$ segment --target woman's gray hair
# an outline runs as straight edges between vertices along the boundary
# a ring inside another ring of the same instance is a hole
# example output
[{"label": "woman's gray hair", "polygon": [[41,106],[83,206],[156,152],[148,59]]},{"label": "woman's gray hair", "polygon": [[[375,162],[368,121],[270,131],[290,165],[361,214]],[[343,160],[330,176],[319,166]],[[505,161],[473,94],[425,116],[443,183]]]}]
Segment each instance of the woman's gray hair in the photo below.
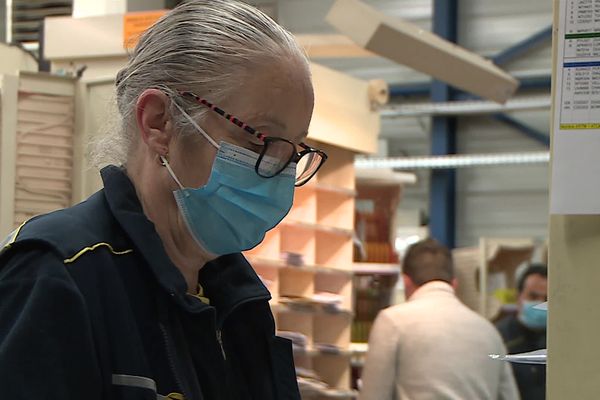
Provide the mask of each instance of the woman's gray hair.
[{"label": "woman's gray hair", "polygon": [[[96,141],[92,155],[93,162],[97,166],[113,163],[120,165],[125,165],[136,135],[131,129],[135,124],[135,105],[140,93],[149,88],[160,89],[176,101],[197,121],[202,119],[208,109],[179,99],[177,90],[189,90],[209,99],[217,104],[237,90],[240,83],[254,67],[267,66],[279,61],[304,64],[308,71],[308,60],[304,51],[291,34],[262,12],[247,4],[236,0],[190,0],[179,5],[164,16],[143,34],[132,53],[126,66],[119,71],[116,78],[116,98],[120,119],[115,130]],[[178,132],[185,135],[194,131],[192,127],[172,105],[171,114]]]}]

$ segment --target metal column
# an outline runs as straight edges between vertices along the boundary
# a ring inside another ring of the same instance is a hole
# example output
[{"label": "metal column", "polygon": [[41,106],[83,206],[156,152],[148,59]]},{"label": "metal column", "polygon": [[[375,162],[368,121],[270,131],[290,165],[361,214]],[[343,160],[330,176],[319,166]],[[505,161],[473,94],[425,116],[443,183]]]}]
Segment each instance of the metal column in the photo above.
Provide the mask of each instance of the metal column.
[{"label": "metal column", "polygon": [[[429,214],[430,218],[429,224],[432,236],[447,246],[453,248],[455,244],[455,200],[456,196],[455,181],[455,170],[431,170]],[[431,143],[431,155],[456,154],[456,117],[436,116],[432,118]],[[433,21],[433,31],[438,35],[452,42],[456,42],[457,36],[458,0],[434,0]],[[453,89],[442,81],[434,80],[431,87],[431,101],[436,102],[446,102],[453,99]]]},{"label": "metal column", "polygon": [[10,25],[7,20],[8,16],[7,9],[7,4],[6,0],[0,0],[0,42],[5,43],[7,38],[7,30]]}]

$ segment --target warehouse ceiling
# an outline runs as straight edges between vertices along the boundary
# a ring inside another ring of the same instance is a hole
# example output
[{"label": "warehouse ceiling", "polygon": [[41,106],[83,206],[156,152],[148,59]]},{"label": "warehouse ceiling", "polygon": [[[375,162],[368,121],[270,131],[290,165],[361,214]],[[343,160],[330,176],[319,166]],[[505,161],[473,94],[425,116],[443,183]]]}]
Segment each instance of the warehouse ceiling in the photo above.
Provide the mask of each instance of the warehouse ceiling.
[{"label": "warehouse ceiling", "polygon": [[[483,56],[490,57],[541,30],[547,27],[552,22],[552,6],[545,0],[508,0],[501,2],[493,0],[460,0],[459,4],[458,39],[460,45]],[[390,84],[411,84],[430,81],[430,77],[406,67],[379,57],[319,59],[314,61],[363,79],[383,79]],[[381,155],[420,155],[428,153],[426,138],[429,132],[430,117],[421,115],[413,117],[383,121],[381,136],[384,141]],[[325,17],[334,0],[278,0],[277,5],[278,21],[296,34],[318,34],[337,33],[325,22]],[[430,31],[432,18],[432,0],[363,0],[387,15],[402,18]],[[550,40],[502,67],[518,77],[549,76],[551,55]],[[548,130],[548,109],[510,112],[524,124],[543,132]],[[411,104],[429,102],[429,98],[425,96],[407,99],[397,96],[391,101]],[[528,91],[526,95],[537,96],[550,95],[546,88],[535,91]]]}]

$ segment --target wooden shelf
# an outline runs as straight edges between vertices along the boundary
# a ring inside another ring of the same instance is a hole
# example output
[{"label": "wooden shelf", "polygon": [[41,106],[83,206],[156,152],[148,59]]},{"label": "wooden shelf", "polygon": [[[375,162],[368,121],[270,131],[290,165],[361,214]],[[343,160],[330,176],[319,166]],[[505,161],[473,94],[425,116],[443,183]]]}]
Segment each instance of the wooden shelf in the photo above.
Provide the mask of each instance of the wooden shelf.
[{"label": "wooden shelf", "polygon": [[325,389],[327,390],[323,390],[313,393],[315,394],[306,394],[301,393],[304,399],[310,400],[315,399],[354,399],[358,398],[358,392],[353,390]]},{"label": "wooden shelf", "polygon": [[[291,331],[303,334],[307,339],[307,346],[312,348],[313,342],[313,317],[308,313],[292,313],[276,312],[275,315],[277,330]],[[278,304],[271,305],[272,310],[280,309],[280,305]]]},{"label": "wooden shelf", "polygon": [[351,198],[352,197],[356,197],[357,193],[355,189],[344,188],[334,185],[323,183],[317,182],[313,183],[311,182],[306,185],[307,188],[311,188],[319,192],[331,193]]},{"label": "wooden shelf", "polygon": [[318,192],[316,196],[317,200],[317,221],[324,226],[337,228],[344,230],[354,231],[354,219],[355,201],[354,197],[349,197],[333,192]]},{"label": "wooden shelf", "polygon": [[398,264],[378,263],[353,263],[353,273],[361,274],[384,274],[395,275],[401,273],[401,268]]},{"label": "wooden shelf", "polygon": [[319,143],[319,147],[329,155],[327,162],[322,167],[317,175],[316,184],[331,187],[337,187],[342,189],[351,190],[355,189],[354,153],[349,151],[341,151],[337,148],[335,146]]},{"label": "wooden shelf", "polygon": [[322,355],[316,355],[312,357],[314,370],[321,379],[332,388],[348,391],[350,390],[350,383],[351,375],[349,359],[330,355]]},{"label": "wooden shelf", "polygon": [[311,271],[317,274],[328,274],[350,276],[353,274],[351,270],[342,269],[340,268],[320,266],[315,265],[313,266],[308,265],[306,266],[295,266],[286,264],[281,268],[288,270],[293,270],[298,269]]},{"label": "wooden shelf", "polygon": [[318,314],[314,316],[313,325],[313,341],[316,343],[324,343],[336,345],[340,348],[344,348],[349,349],[351,338],[351,327],[348,323],[348,315],[334,315]]},{"label": "wooden shelf", "polygon": [[271,308],[274,312],[281,313],[297,313],[317,315],[342,316],[350,319],[355,313],[349,309],[336,309],[336,308],[308,303],[282,303],[280,297],[280,302],[271,304]]},{"label": "wooden shelf", "polygon": [[290,220],[303,221],[310,224],[317,224],[317,195],[314,188],[301,187],[295,191],[294,198],[294,205],[285,219]]},{"label": "wooden shelf", "polygon": [[280,303],[281,301],[281,297],[285,298],[289,297],[310,298],[314,295],[315,289],[314,272],[303,270],[297,269],[299,270],[290,270],[288,273],[279,275],[279,289]]},{"label": "wooden shelf", "polygon": [[266,257],[255,256],[251,254],[244,255],[251,265],[258,267],[266,267],[290,270],[310,271],[319,274],[329,274],[349,276],[353,275],[353,270],[322,266],[318,265],[291,265],[282,260],[266,258]]},{"label": "wooden shelf", "polygon": [[281,237],[279,228],[276,228],[266,233],[265,237],[260,245],[244,253],[246,257],[250,256],[254,257],[263,258],[270,258],[274,253],[278,257],[280,252],[281,244]]},{"label": "wooden shelf", "polygon": [[349,347],[352,354],[357,355],[363,355],[367,354],[369,348],[368,343],[364,343],[352,342]]},{"label": "wooden shelf", "polygon": [[306,348],[302,348],[294,345],[293,349],[294,353],[309,356],[324,355],[328,355],[344,357],[350,357],[354,354],[350,350],[346,349],[332,350],[326,350],[313,347]]},{"label": "wooden shelf", "polygon": [[320,394],[322,397],[334,399],[354,399],[358,398],[358,392],[353,390],[340,390],[330,389],[332,390],[327,390]]},{"label": "wooden shelf", "polygon": [[[308,184],[296,190],[293,207],[288,215],[277,227],[267,234],[262,244],[244,254],[262,278],[268,282],[273,298],[270,302],[278,330],[296,332],[306,336],[306,348],[295,348],[294,357],[297,366],[313,371],[331,388],[316,395],[315,399],[336,398],[353,398],[355,393],[350,390],[352,352],[349,348],[354,314],[352,286],[354,277],[353,264],[354,213],[355,201],[353,153],[330,146],[324,146],[330,158],[313,180]],[[328,294],[337,295],[335,304],[327,304]],[[336,347],[321,349],[317,348],[318,342]],[[293,264],[295,254],[300,265]],[[323,303],[318,302],[317,296],[321,296]],[[315,147],[324,147],[319,143],[314,143]]]},{"label": "wooden shelf", "polygon": [[280,242],[280,247],[279,252],[273,254],[273,259],[283,253],[291,253],[302,254],[305,263],[311,265],[316,264],[316,236],[313,230],[308,229],[304,229],[298,226],[282,224],[279,228],[281,237]]},{"label": "wooden shelf", "polygon": [[353,275],[349,274],[345,275],[339,274],[319,274],[315,276],[314,288],[316,293],[332,293],[341,296],[342,300],[340,307],[346,309],[354,309],[353,304],[353,294],[352,290],[353,280]]},{"label": "wooden shelf", "polygon": [[352,229],[341,228],[320,224],[301,221],[289,220],[285,219],[281,224],[282,226],[294,229],[310,230],[327,234],[352,238],[354,234],[354,230]]},{"label": "wooden shelf", "polygon": [[316,241],[319,245],[316,250],[315,259],[316,264],[334,268],[336,267],[347,266],[351,267],[350,263],[353,255],[353,242],[351,238],[347,238],[340,236],[332,235],[322,232],[317,232]]},{"label": "wooden shelf", "polygon": [[271,294],[271,302],[277,303],[279,301],[280,285],[278,270],[273,268],[263,268],[254,266],[255,270],[260,277],[267,288]]}]

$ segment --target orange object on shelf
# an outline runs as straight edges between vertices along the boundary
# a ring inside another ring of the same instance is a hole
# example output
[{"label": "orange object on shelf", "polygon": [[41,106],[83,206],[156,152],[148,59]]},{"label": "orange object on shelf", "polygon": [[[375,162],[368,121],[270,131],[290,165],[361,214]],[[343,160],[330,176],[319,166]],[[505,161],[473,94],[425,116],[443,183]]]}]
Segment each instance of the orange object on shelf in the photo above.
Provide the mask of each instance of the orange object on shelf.
[{"label": "orange object on shelf", "polygon": [[398,257],[394,250],[392,246],[389,242],[368,242],[365,244],[366,250],[367,258],[364,262],[385,263],[394,263],[398,262]]},{"label": "orange object on shelf", "polygon": [[394,250],[395,228],[394,221],[401,194],[401,185],[384,185],[360,183],[357,186],[357,203],[362,203],[361,207],[357,207],[355,214],[355,225],[358,238],[363,247],[362,256],[359,252],[355,253],[355,261],[367,262],[394,263],[398,261],[398,257]]},{"label": "orange object on shelf", "polygon": [[124,15],[123,20],[123,45],[125,49],[133,49],[136,45],[141,35],[161,17],[169,10],[157,10],[155,11],[131,12]]}]

